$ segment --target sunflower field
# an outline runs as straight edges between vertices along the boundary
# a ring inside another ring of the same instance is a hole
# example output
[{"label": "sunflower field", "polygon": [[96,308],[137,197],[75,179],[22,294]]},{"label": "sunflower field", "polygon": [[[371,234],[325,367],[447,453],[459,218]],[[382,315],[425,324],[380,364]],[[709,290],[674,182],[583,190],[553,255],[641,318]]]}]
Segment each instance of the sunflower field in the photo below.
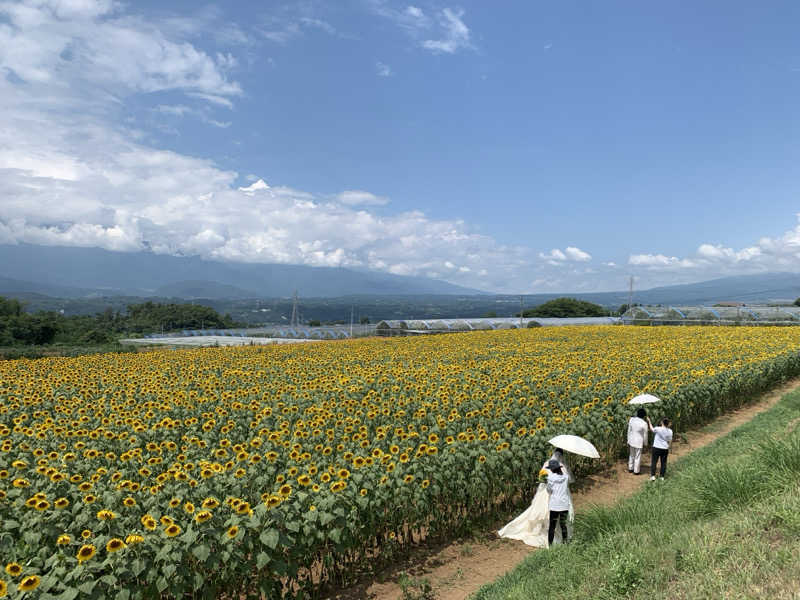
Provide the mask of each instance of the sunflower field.
[{"label": "sunflower field", "polygon": [[647,391],[664,399],[655,411],[673,418],[676,431],[711,418],[800,371],[800,328],[561,327],[394,339],[372,339],[302,345],[222,348],[0,362],[0,597],[48,598],[313,597],[326,585],[349,583],[356,574],[405,552],[418,536],[446,538],[475,518],[496,516],[500,500],[531,493],[552,434],[574,433],[588,438],[611,458],[624,446],[629,397]]}]

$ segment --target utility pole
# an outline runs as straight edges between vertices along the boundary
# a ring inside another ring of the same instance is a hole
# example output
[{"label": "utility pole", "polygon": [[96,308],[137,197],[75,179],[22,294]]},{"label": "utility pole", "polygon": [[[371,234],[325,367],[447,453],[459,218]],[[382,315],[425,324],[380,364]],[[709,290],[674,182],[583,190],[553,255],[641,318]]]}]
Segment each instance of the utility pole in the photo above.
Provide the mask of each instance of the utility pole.
[{"label": "utility pole", "polygon": [[632,301],[633,295],[633,291],[634,277],[630,275],[629,284],[629,295],[628,310],[632,310],[633,306]]},{"label": "utility pole", "polygon": [[353,336],[353,331],[354,311],[354,307],[355,306],[351,305],[351,309],[350,330],[350,337],[352,340]]},{"label": "utility pole", "polygon": [[298,310],[298,294],[296,289],[293,296],[293,304],[290,322],[291,327],[297,327],[299,319]]}]

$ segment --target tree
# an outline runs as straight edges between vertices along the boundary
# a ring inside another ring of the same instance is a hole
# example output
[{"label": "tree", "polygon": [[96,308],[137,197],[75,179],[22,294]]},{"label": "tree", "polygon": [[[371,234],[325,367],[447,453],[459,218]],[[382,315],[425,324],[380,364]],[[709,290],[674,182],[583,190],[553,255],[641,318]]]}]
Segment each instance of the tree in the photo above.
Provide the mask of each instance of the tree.
[{"label": "tree", "polygon": [[370,320],[368,316],[364,316],[360,318],[360,324],[364,325],[365,324],[370,324]]},{"label": "tree", "polygon": [[523,310],[523,317],[549,317],[554,318],[581,317],[601,317],[609,315],[609,311],[605,308],[599,305],[589,302],[566,297],[562,297],[544,303],[532,309]]},{"label": "tree", "polygon": [[800,298],[799,298],[795,300],[793,304],[796,306],[800,306]]}]

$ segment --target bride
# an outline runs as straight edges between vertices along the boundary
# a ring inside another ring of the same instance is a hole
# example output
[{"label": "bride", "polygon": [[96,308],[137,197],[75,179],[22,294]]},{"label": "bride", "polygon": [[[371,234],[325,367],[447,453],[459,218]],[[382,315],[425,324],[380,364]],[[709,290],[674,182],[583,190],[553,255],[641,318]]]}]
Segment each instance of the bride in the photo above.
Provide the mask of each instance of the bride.
[{"label": "bride", "polygon": [[[497,532],[500,537],[522,541],[527,545],[544,548],[548,547],[549,505],[549,494],[544,483],[539,483],[537,490],[529,507],[521,514]],[[559,462],[570,483],[574,481],[572,474],[568,467],[562,450],[557,448],[549,459],[544,462],[542,469],[546,469],[548,462],[553,459]],[[574,508],[570,494],[569,501],[569,511],[568,522],[569,536],[572,536],[571,526],[574,519]],[[554,543],[561,543],[561,535],[560,528],[556,528]]]}]

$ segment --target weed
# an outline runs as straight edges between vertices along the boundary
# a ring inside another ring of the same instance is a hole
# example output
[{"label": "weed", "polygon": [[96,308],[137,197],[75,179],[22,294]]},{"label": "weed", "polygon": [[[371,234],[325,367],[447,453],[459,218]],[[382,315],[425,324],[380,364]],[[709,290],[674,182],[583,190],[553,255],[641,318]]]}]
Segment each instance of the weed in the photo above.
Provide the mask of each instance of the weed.
[{"label": "weed", "polygon": [[626,553],[617,555],[610,561],[609,566],[610,576],[606,585],[609,592],[618,595],[628,595],[637,588],[642,581],[643,577],[643,566],[639,557]]},{"label": "weed", "polygon": [[435,600],[437,595],[430,582],[427,578],[412,578],[406,572],[401,572],[398,579],[398,584],[400,585],[402,593],[402,600]]}]

